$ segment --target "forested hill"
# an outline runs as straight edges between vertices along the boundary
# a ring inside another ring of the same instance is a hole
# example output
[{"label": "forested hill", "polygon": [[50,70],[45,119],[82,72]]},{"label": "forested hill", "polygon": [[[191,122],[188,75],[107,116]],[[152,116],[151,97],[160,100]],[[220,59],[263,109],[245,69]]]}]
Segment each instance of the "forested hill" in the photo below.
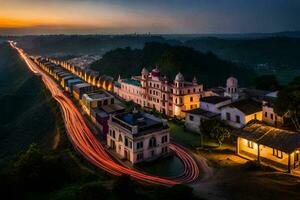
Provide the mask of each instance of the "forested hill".
[{"label": "forested hill", "polygon": [[47,98],[45,90],[40,79],[31,73],[24,62],[20,58],[16,51],[11,48],[7,43],[0,43],[0,103],[1,107],[0,114],[0,167],[22,150],[33,142],[41,144],[46,138],[48,144],[44,144],[47,146],[51,146],[50,138],[55,131],[56,121],[50,105],[49,98]]},{"label": "forested hill", "polygon": [[[30,54],[47,55],[73,55],[96,54],[101,55],[113,49],[118,48],[124,48],[128,46],[135,48],[142,48],[145,42],[168,42],[164,38],[160,36],[142,35],[46,35],[44,36],[26,36],[17,38],[18,44],[23,48]],[[172,43],[171,39],[169,42]]]},{"label": "forested hill", "polygon": [[284,37],[274,37],[254,39],[245,38],[237,39],[226,39],[211,37],[206,38],[198,38],[186,41],[184,45],[194,48],[202,52],[206,52],[210,51],[214,53],[224,59],[230,60],[241,63],[245,63],[249,65],[266,64],[273,67],[283,68],[286,67],[300,68],[300,61],[299,57],[300,47],[300,38]]},{"label": "forested hill", "polygon": [[174,79],[175,75],[179,72],[183,73],[186,79],[192,79],[195,75],[198,80],[208,86],[213,86],[224,85],[227,78],[232,75],[237,77],[240,81],[240,85],[251,85],[252,81],[255,77],[255,72],[251,69],[237,65],[228,61],[222,60],[213,54],[211,53],[201,53],[189,47],[179,46],[172,46],[168,44],[152,42],[150,43],[145,43],[144,49],[120,48],[107,52],[102,58],[91,65],[92,68],[105,74],[109,74],[116,78],[119,74],[123,77],[130,77],[133,75],[139,75],[142,68],[146,67],[149,71],[157,65],[163,74],[167,75],[170,80]]}]

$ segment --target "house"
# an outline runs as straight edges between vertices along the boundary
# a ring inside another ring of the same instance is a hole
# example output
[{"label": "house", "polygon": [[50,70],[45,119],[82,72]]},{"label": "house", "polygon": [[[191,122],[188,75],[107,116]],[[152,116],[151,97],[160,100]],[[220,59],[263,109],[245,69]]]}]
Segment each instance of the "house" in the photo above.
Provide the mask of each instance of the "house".
[{"label": "house", "polygon": [[100,130],[102,138],[106,138],[106,134],[108,133],[108,126],[109,114],[108,114],[104,111],[102,109],[96,108],[95,109],[91,109],[91,113],[90,118],[91,116],[91,121],[95,124],[98,129]]},{"label": "house", "polygon": [[276,100],[277,96],[277,92],[273,92],[266,95],[265,96],[263,100],[263,109],[262,107],[263,113],[263,121],[268,124],[271,125],[279,127],[283,125],[284,124],[284,120],[282,116],[279,115],[274,112],[274,104]]},{"label": "house", "polygon": [[133,164],[139,163],[145,161],[151,161],[160,157],[167,155],[169,151],[169,128],[166,121],[149,114],[135,110],[134,111],[120,114],[111,115],[109,121],[108,120],[109,131],[107,135],[107,144],[110,149],[114,152],[122,159],[127,160]]},{"label": "house", "polygon": [[97,108],[101,108],[102,106],[114,104],[115,99],[114,98],[112,95],[107,92],[103,90],[99,90],[91,93],[86,93],[82,95],[82,106],[84,111],[90,116],[91,109]]},{"label": "house", "polygon": [[154,109],[168,116],[172,117],[176,117],[183,118],[185,114],[184,110],[185,111],[194,109],[199,107],[200,97],[204,95],[203,89],[203,85],[198,83],[195,77],[191,82],[185,80],[183,75],[180,73],[178,73],[173,81],[169,82],[166,76],[162,76],[158,68],[155,68],[149,73],[147,69],[143,68],[140,76],[134,76],[130,79],[123,79],[119,78],[117,82],[114,83],[114,92],[120,97],[128,101],[132,101],[137,104],[144,108]]},{"label": "house", "polygon": [[231,98],[228,97],[214,96],[210,96],[206,97],[202,97],[200,100],[200,107],[201,109],[215,113],[221,113],[220,109],[219,108],[226,105],[230,104],[232,101],[231,102]]},{"label": "house", "polygon": [[245,99],[247,100],[243,100],[231,103],[220,108],[221,110],[221,119],[225,121],[226,123],[235,128],[240,128],[247,124],[249,121],[253,120],[257,120],[261,121],[262,119],[262,107],[261,103],[255,101],[250,99]]},{"label": "house", "polygon": [[300,134],[298,133],[281,129],[270,126],[257,121],[253,121],[248,124],[240,130],[234,132],[233,134],[237,136],[237,154],[241,156],[250,160],[256,160],[263,164],[267,165],[280,170],[289,171],[287,172],[299,170],[299,158],[300,138]]},{"label": "house", "polygon": [[200,127],[202,122],[206,120],[218,118],[220,118],[220,114],[211,112],[200,108],[196,109],[194,109],[192,110],[186,111],[185,124],[185,128],[190,131],[198,133],[200,133]]},{"label": "house", "polygon": [[73,95],[76,100],[81,100],[84,93],[88,93],[96,90],[97,89],[93,86],[87,83],[80,83],[82,84],[78,84],[74,85],[73,90]]}]

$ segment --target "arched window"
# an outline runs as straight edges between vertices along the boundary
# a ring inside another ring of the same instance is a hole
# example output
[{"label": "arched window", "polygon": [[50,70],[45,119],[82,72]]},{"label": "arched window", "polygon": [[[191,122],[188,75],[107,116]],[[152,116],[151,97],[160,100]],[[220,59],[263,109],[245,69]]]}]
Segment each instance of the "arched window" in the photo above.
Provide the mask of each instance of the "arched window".
[{"label": "arched window", "polygon": [[156,145],[156,139],[157,138],[153,137],[149,140],[149,145],[150,149],[151,147],[155,147]]}]

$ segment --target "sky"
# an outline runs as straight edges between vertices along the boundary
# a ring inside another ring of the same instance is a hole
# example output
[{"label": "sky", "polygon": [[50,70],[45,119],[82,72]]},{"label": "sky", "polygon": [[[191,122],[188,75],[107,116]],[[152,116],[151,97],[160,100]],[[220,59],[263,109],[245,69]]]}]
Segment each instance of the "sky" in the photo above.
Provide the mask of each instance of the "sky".
[{"label": "sky", "polygon": [[246,33],[269,32],[292,31],[300,30],[300,0],[0,0],[0,34],[4,35],[11,34],[15,35],[30,34],[58,34],[62,33],[69,34],[106,34],[139,33],[148,33],[148,32],[161,34],[170,33],[184,34],[231,33]]}]

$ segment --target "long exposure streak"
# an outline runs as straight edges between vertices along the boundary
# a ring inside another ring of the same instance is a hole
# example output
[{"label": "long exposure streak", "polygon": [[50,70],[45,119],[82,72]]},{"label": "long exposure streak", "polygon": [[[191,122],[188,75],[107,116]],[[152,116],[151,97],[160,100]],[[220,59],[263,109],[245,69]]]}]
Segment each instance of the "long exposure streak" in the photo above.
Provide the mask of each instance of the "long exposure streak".
[{"label": "long exposure streak", "polygon": [[167,185],[171,185],[183,183],[189,183],[195,181],[199,176],[199,168],[193,157],[182,148],[174,143],[170,143],[170,149],[174,151],[176,155],[180,158],[184,165],[184,171],[180,176],[169,178],[164,178],[151,175],[145,173],[134,169],[127,168],[113,161],[105,149],[93,134],[86,124],[81,114],[73,103],[62,91],[53,79],[43,71],[35,64],[31,60],[22,49],[18,48],[14,42],[10,41],[10,44],[12,48],[16,49],[31,71],[36,74],[40,75],[44,83],[61,107],[68,136],[74,147],[79,152],[89,161],[96,166],[112,174],[119,176],[124,174],[133,177],[134,179],[146,182]]}]

